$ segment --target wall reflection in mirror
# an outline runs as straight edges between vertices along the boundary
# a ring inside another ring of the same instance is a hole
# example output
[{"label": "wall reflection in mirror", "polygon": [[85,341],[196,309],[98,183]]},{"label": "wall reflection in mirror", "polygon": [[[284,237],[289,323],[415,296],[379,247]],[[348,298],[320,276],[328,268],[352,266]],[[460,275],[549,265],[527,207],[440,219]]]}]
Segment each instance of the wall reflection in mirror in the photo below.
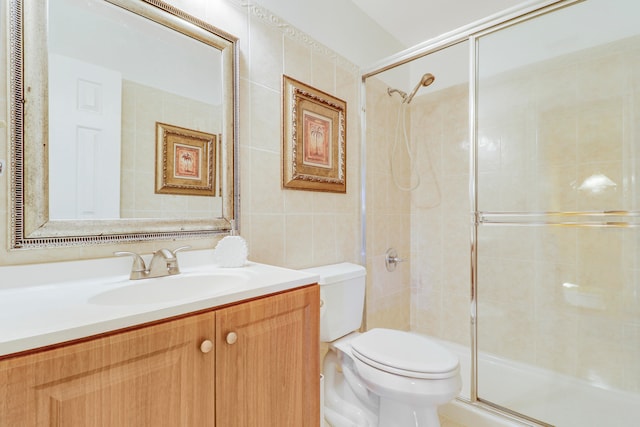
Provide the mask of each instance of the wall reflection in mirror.
[{"label": "wall reflection in mirror", "polygon": [[100,0],[58,0],[50,4],[48,17],[49,65],[49,213],[51,219],[151,218],[162,217],[185,218],[208,218],[222,215],[220,197],[191,197],[154,194],[156,148],[155,133],[156,121],[208,133],[221,134],[221,53],[202,43],[177,32],[170,32],[158,24]]},{"label": "wall reflection in mirror", "polygon": [[[16,214],[14,248],[57,242],[86,243],[90,240],[82,236],[125,235],[123,240],[140,238],[140,233],[151,234],[151,238],[175,237],[181,233],[211,233],[228,230],[235,211],[234,166],[236,63],[236,38],[160,1],[134,0],[57,0],[46,3],[29,0],[11,2],[12,38],[12,57],[18,65],[12,68],[13,114],[17,120],[13,130],[12,146],[17,165],[13,183],[16,198],[13,209]],[[188,136],[168,145],[156,131],[158,123],[185,130],[185,135],[212,135],[211,139],[191,144]],[[158,174],[177,184],[179,191],[156,192]],[[188,175],[179,176],[179,154],[189,151],[191,169]],[[189,191],[204,182],[211,191]],[[23,77],[18,70],[21,62],[25,65]]]}]

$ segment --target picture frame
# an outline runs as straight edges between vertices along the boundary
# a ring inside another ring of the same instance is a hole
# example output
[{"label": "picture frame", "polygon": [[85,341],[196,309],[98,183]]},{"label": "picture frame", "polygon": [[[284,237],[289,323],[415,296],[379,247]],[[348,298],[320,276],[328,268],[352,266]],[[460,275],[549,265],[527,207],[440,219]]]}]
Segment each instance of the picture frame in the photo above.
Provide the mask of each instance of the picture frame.
[{"label": "picture frame", "polygon": [[217,142],[217,135],[193,130],[163,123],[156,122],[156,182],[155,193],[160,194],[210,196],[216,196],[216,180],[215,165]]},{"label": "picture frame", "polygon": [[282,173],[283,187],[287,189],[346,193],[347,174],[346,165],[346,102],[283,74],[283,157]]}]

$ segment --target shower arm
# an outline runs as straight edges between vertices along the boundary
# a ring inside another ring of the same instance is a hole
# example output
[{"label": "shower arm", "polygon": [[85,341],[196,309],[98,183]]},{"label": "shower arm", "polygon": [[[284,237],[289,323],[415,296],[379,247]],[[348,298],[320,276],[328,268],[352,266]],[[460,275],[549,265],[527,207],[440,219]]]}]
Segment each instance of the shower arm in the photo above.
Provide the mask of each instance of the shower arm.
[{"label": "shower arm", "polygon": [[407,98],[407,93],[398,89],[387,88],[387,92],[390,97],[393,93],[397,93],[402,97],[403,101]]}]

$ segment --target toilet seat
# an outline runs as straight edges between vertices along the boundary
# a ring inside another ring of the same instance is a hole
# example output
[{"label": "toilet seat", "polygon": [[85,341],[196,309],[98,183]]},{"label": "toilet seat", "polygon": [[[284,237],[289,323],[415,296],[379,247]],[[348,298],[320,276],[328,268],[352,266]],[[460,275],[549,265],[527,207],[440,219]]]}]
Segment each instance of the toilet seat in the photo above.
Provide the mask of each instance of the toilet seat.
[{"label": "toilet seat", "polygon": [[459,370],[459,361],[452,353],[426,337],[402,331],[378,328],[366,332],[353,339],[351,343],[352,355],[364,363],[381,370],[392,374],[419,379],[444,379],[457,375]]}]

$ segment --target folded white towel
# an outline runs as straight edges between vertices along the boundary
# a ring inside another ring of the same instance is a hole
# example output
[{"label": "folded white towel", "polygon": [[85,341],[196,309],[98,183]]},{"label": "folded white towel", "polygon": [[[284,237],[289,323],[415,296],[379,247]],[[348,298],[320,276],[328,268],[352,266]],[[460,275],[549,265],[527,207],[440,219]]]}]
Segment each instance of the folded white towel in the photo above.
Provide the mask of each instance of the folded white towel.
[{"label": "folded white towel", "polygon": [[222,267],[226,267],[230,268],[241,267],[246,264],[248,253],[248,248],[245,239],[240,236],[226,236],[217,243],[214,253],[216,263]]}]

